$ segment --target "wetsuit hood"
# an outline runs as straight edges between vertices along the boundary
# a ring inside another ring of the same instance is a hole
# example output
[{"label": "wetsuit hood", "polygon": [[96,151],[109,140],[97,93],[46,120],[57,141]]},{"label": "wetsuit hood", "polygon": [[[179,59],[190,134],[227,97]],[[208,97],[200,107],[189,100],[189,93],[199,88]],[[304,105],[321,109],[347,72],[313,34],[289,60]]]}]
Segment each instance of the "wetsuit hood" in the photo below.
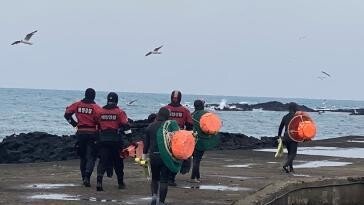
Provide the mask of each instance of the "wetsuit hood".
[{"label": "wetsuit hood", "polygon": [[172,90],[171,97],[171,103],[168,105],[175,106],[173,107],[181,106],[180,102],[181,104],[181,101],[182,95],[180,91],[176,90],[174,90],[173,92]]},{"label": "wetsuit hood", "polygon": [[194,102],[194,106],[195,110],[204,110],[204,101],[202,100],[195,100]]},{"label": "wetsuit hood", "polygon": [[107,104],[110,105],[117,105],[118,103],[118,95],[114,92],[110,92],[107,96]]},{"label": "wetsuit hood", "polygon": [[94,103],[96,93],[94,89],[92,88],[87,88],[85,92],[85,97],[82,101],[86,103]]},{"label": "wetsuit hood", "polygon": [[165,121],[169,119],[170,111],[166,108],[162,107],[162,109],[161,107],[157,115],[157,120],[160,121]]},{"label": "wetsuit hood", "polygon": [[292,113],[296,113],[294,112],[298,111],[298,105],[294,102],[290,102],[288,105],[289,112]]}]

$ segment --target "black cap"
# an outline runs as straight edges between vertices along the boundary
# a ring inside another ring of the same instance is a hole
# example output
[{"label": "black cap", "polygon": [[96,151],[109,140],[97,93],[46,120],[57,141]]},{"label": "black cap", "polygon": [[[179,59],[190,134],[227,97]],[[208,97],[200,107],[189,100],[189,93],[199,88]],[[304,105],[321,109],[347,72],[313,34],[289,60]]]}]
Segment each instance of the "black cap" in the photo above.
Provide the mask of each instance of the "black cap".
[{"label": "black cap", "polygon": [[290,102],[288,105],[289,112],[294,112],[298,111],[298,107],[297,103],[293,102]]},{"label": "black cap", "polygon": [[202,100],[198,100],[200,99],[194,101],[194,106],[196,110],[204,110],[204,106],[205,102]]},{"label": "black cap", "polygon": [[164,121],[169,119],[170,112],[167,108],[163,107],[161,108],[160,109],[158,113],[157,118],[157,119],[161,121]]},{"label": "black cap", "polygon": [[173,92],[172,90],[171,97],[171,103],[174,104],[180,104],[182,96],[181,92],[178,90],[174,90]]},{"label": "black cap", "polygon": [[87,88],[85,92],[85,99],[92,101],[95,99],[96,92],[95,91],[93,88]]},{"label": "black cap", "polygon": [[118,102],[118,95],[114,92],[110,92],[107,96],[107,104],[117,104]]}]

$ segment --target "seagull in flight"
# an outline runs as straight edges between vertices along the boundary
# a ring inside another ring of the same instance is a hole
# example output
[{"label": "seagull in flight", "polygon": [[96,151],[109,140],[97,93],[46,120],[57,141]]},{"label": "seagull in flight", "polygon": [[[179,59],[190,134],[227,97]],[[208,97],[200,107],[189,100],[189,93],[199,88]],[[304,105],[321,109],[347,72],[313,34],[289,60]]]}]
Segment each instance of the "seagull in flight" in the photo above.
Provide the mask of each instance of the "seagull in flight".
[{"label": "seagull in flight", "polygon": [[148,52],[145,56],[148,56],[152,54],[160,54],[162,53],[158,51],[163,47],[163,45],[161,46],[156,48],[152,51]]},{"label": "seagull in flight", "polygon": [[322,71],[320,72],[328,76],[329,77],[330,77],[332,76],[328,73],[324,71]]},{"label": "seagull in flight", "polygon": [[30,33],[25,36],[24,40],[19,40],[12,43],[11,45],[13,45],[21,43],[31,45],[33,44],[29,41],[32,36],[37,32],[37,31],[38,30],[34,31]]}]

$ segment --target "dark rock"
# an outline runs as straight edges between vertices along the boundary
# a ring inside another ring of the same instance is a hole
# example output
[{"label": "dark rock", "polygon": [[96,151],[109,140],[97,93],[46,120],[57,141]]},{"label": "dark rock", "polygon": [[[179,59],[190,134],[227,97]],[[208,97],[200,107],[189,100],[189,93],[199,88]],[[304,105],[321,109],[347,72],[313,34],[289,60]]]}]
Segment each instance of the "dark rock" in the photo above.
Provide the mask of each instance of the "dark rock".
[{"label": "dark rock", "polygon": [[[76,138],[74,135],[68,136],[59,136],[41,132],[26,133],[28,134],[22,133],[15,135],[7,136],[0,144],[0,163],[19,163],[42,162],[57,161],[64,160],[77,159],[78,157],[74,148],[76,142]],[[219,136],[221,143],[215,148],[218,150],[250,149],[252,149],[275,146],[276,142],[276,138],[264,137],[259,139],[242,134],[221,132]],[[133,132],[130,142],[125,138],[124,145],[128,145],[131,141],[135,142],[143,139],[145,135],[145,129],[150,122],[143,120],[141,121],[131,121],[131,128]]]},{"label": "dark rock", "polygon": [[[218,104],[207,104],[206,107],[212,108],[219,111],[251,111],[254,109],[260,109],[268,111],[288,111],[288,103],[285,104],[277,101],[271,101],[269,102],[261,103],[249,105],[250,104],[242,104],[236,103],[228,104],[221,109]],[[314,109],[307,107],[303,105],[299,105],[299,109],[300,111],[311,112],[316,112]]]}]

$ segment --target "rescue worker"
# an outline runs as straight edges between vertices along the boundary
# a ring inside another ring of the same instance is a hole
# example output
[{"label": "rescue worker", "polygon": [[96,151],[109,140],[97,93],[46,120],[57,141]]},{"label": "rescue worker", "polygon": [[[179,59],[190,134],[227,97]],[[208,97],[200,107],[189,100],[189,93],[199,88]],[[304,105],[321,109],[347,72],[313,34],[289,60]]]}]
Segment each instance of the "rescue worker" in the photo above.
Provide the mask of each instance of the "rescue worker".
[{"label": "rescue worker", "polygon": [[[180,129],[192,130],[193,128],[193,123],[191,114],[189,110],[181,104],[182,94],[179,90],[173,90],[171,94],[171,103],[163,107],[167,108],[170,112],[170,115],[169,120],[173,120],[177,121],[178,125],[179,125]],[[171,186],[176,186],[175,179],[177,173],[172,173],[170,177],[169,178],[168,184]],[[190,159],[185,161],[182,169],[187,170],[187,172],[188,172],[190,165]]]},{"label": "rescue worker", "polygon": [[[166,122],[169,118],[170,114],[169,110],[162,106],[158,112],[156,120],[149,125],[146,130],[146,136],[144,139],[144,143],[143,154],[142,159],[150,162],[151,169],[152,175],[151,187],[152,195],[152,201],[151,205],[157,205],[157,195],[159,189],[159,205],[163,205],[165,201],[167,195],[168,189],[168,182],[169,176],[173,173],[169,169],[164,163],[160,155],[160,154],[157,142],[157,133],[165,121]],[[149,161],[147,155],[149,152]]]},{"label": "rescue worker", "polygon": [[284,127],[285,130],[283,138],[282,136],[282,141],[284,145],[287,149],[288,153],[286,161],[283,166],[283,170],[287,173],[292,172],[294,172],[293,166],[293,162],[296,156],[297,152],[298,142],[295,141],[290,138],[288,134],[288,126],[295,114],[298,110],[298,106],[296,103],[292,102],[288,104],[290,105],[289,106],[288,108],[290,112],[283,117],[279,127],[278,133],[278,137],[281,137],[282,132]]},{"label": "rescue worker", "polygon": [[200,120],[202,116],[208,112],[204,110],[205,104],[206,103],[202,100],[195,100],[194,102],[194,106],[195,110],[192,114],[193,121],[193,132],[195,133],[196,139],[196,146],[193,155],[193,165],[191,177],[191,181],[196,183],[200,183],[200,163],[205,152],[205,151],[210,149],[214,147],[218,144],[219,140],[217,135],[211,135],[204,133],[201,129],[200,124]]},{"label": "rescue worker", "polygon": [[[78,150],[77,151],[80,157],[80,169],[83,183],[85,187],[91,187],[90,178],[92,174],[95,164],[96,158],[96,148],[95,144],[97,137],[97,129],[98,131],[97,122],[98,124],[97,118],[98,112],[101,108],[94,102],[95,96],[95,90],[91,88],[87,88],[85,92],[85,98],[68,106],[66,109],[64,116],[65,118],[72,126],[77,128],[76,135],[77,141],[76,146]],[[73,117],[75,114],[76,120]]]},{"label": "rescue worker", "polygon": [[[118,189],[125,189],[124,179],[124,173],[123,171],[124,167],[123,160],[120,156],[120,151],[123,147],[123,141],[121,133],[122,132],[127,135],[131,134],[130,126],[129,125],[127,116],[125,112],[117,106],[118,102],[118,96],[115,92],[110,92],[107,97],[107,104],[100,110],[98,120],[100,133],[99,134],[98,147],[99,155],[100,159],[97,168],[97,182],[96,191],[103,191],[103,187],[102,182],[105,171],[114,169],[117,177],[118,185]],[[110,173],[107,174],[110,176]]]}]

